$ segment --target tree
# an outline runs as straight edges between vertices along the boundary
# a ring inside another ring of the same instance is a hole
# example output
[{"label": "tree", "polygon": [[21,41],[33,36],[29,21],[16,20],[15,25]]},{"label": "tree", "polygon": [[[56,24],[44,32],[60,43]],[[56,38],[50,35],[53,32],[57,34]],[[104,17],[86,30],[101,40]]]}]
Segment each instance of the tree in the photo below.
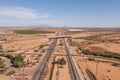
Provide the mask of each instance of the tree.
[{"label": "tree", "polygon": [[13,66],[18,68],[19,67],[25,66],[25,64],[24,57],[20,54],[18,54],[18,55],[14,57],[11,61],[13,64]]}]

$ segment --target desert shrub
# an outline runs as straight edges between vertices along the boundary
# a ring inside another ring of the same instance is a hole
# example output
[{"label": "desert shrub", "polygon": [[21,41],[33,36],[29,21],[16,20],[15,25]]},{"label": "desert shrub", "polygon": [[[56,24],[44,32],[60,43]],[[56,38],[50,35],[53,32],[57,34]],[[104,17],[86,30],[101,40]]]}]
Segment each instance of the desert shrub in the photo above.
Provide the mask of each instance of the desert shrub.
[{"label": "desert shrub", "polygon": [[0,59],[0,66],[5,62],[1,57]]},{"label": "desert shrub", "polygon": [[12,59],[11,60],[11,61],[13,65],[13,66],[18,68],[19,67],[25,66],[24,57],[20,54],[19,54]]},{"label": "desert shrub", "polygon": [[35,60],[39,60],[40,58],[41,57],[37,56],[33,59]]},{"label": "desert shrub", "polygon": [[10,71],[5,75],[9,76],[14,74],[15,72],[16,71],[12,70]]},{"label": "desert shrub", "polygon": [[0,40],[2,41],[6,41],[8,39],[4,38],[2,39]]},{"label": "desert shrub", "polygon": [[43,54],[39,54],[38,57],[41,57],[42,55]]},{"label": "desert shrub", "polygon": [[40,50],[34,50],[34,52],[38,52]]},{"label": "desert shrub", "polygon": [[13,50],[9,50],[6,52],[16,52]]},{"label": "desert shrub", "polygon": [[88,57],[88,59],[86,60],[92,61],[96,60],[92,57]]},{"label": "desert shrub", "polygon": [[108,68],[107,71],[107,72],[111,72]]},{"label": "desert shrub", "polygon": [[86,67],[86,71],[88,75],[91,80],[97,80],[96,76],[92,73],[94,72],[92,72],[87,68]]},{"label": "desert shrub", "polygon": [[3,48],[1,44],[0,47],[0,52],[3,52]]},{"label": "desert shrub", "polygon": [[5,69],[1,69],[0,72],[0,74],[3,74],[7,71]]},{"label": "desert shrub", "polygon": [[116,63],[113,63],[110,65],[115,66],[120,66],[120,64]]},{"label": "desert shrub", "polygon": [[44,76],[44,78],[47,77],[49,72],[47,71],[49,70],[46,70]]},{"label": "desert shrub", "polygon": [[0,68],[4,68],[6,65],[2,63],[0,66]]},{"label": "desert shrub", "polygon": [[61,66],[58,67],[63,68],[62,64]]},{"label": "desert shrub", "polygon": [[18,61],[14,61],[13,66],[19,68],[17,67],[21,67],[25,65],[24,62]]},{"label": "desert shrub", "polygon": [[40,52],[44,53],[46,51],[44,49]]},{"label": "desert shrub", "polygon": [[82,53],[86,54],[84,55],[89,55],[100,56],[104,57],[113,58],[120,59],[120,54],[116,53],[108,52],[103,53],[97,52],[92,52],[88,50],[82,50]]},{"label": "desert shrub", "polygon": [[5,54],[4,53],[0,53],[0,56],[5,56]]},{"label": "desert shrub", "polygon": [[59,46],[63,45],[63,43],[59,43]]},{"label": "desert shrub", "polygon": [[5,66],[7,65],[4,64],[5,61],[4,60],[0,58],[0,74],[4,74],[7,70],[9,68]]},{"label": "desert shrub", "polygon": [[0,69],[0,74],[6,74],[4,73],[8,70],[6,69],[10,69],[8,67],[4,67]]},{"label": "desert shrub", "polygon": [[77,48],[80,50],[82,50],[82,48],[80,47]]},{"label": "desert shrub", "polygon": [[40,45],[39,49],[43,48],[44,46],[45,45]]},{"label": "desert shrub", "polygon": [[10,54],[6,54],[5,57],[7,57],[9,59],[13,59],[14,57]]},{"label": "desert shrub", "polygon": [[27,65],[31,64],[30,60],[28,59],[25,64],[25,66],[29,66]]},{"label": "desert shrub", "polygon": [[17,67],[21,67],[25,65],[24,57],[20,54],[19,54],[16,56],[15,57],[10,54],[7,54],[4,56],[11,60],[11,62],[13,66],[19,68]]},{"label": "desert shrub", "polygon": [[67,64],[66,63],[66,60],[63,58],[59,59],[58,60],[58,64],[63,65]]}]

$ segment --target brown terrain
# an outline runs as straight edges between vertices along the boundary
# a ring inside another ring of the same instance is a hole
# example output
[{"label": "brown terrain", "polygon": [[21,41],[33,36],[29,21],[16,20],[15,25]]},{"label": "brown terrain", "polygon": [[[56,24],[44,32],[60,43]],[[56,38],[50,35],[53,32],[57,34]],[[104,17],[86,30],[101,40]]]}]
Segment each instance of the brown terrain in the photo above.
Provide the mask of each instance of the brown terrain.
[{"label": "brown terrain", "polygon": [[[59,32],[64,35],[66,34],[71,36],[71,38],[69,39],[65,39],[67,40],[70,46],[68,47],[70,52],[73,57],[77,62],[86,80],[91,80],[86,70],[87,69],[89,69],[97,79],[98,80],[119,80],[120,74],[120,59],[106,57],[100,56],[89,55],[85,55],[82,51],[84,50],[88,50],[91,52],[98,52],[102,53],[109,52],[118,54],[120,57],[120,30],[118,29],[67,29],[47,28],[1,28],[0,31],[0,44],[2,48],[0,50],[1,50],[0,55],[1,53],[0,59],[5,61],[3,63],[5,64],[4,68],[7,70],[5,72],[1,66],[0,67],[0,80],[32,80],[32,78],[36,71],[39,65],[42,61],[52,42],[52,40],[47,39],[50,37],[56,36],[57,32]],[[72,80],[67,59],[67,55],[65,51],[65,47],[63,42],[62,39],[58,39],[57,43],[48,63],[48,65],[46,71],[44,75],[44,80]],[[7,55],[8,53],[14,57],[20,54],[23,56],[25,62],[29,64],[26,65],[21,67],[15,67],[9,58],[3,55]],[[47,31],[49,31],[45,33],[25,34],[20,34],[13,31],[16,30],[30,30]],[[64,59],[66,63],[64,64],[60,64],[58,63],[60,59],[64,58],[62,59]],[[10,75],[6,75],[12,70],[16,71],[14,72],[16,73],[11,73]],[[3,64],[0,61],[0,63],[2,66]],[[4,71],[2,74],[2,70]]]}]

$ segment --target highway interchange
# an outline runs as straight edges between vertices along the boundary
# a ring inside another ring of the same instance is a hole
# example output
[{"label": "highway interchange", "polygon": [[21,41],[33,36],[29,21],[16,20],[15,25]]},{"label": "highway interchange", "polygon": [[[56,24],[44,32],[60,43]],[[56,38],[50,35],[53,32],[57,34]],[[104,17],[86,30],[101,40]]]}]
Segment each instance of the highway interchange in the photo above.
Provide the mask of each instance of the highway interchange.
[{"label": "highway interchange", "polygon": [[39,64],[39,65],[34,74],[32,78],[32,80],[43,80],[46,69],[48,65],[48,63],[52,54],[53,51],[56,45],[58,38],[61,38],[62,38],[65,49],[67,56],[67,60],[69,68],[69,71],[71,76],[71,80],[85,80],[84,76],[79,66],[75,60],[74,57],[71,56],[69,49],[68,44],[66,40],[63,38],[70,37],[68,36],[64,37],[66,36],[62,37],[60,36],[62,35],[58,33],[57,37],[53,38],[53,41],[50,46],[49,49],[48,49],[46,54],[43,59]]}]

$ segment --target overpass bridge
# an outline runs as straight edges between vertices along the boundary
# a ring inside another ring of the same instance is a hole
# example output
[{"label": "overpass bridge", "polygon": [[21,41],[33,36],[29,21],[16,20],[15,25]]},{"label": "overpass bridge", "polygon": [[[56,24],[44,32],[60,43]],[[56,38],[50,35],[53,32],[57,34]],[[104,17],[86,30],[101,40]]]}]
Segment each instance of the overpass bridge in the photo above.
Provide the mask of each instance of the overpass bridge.
[{"label": "overpass bridge", "polygon": [[66,38],[71,38],[71,36],[69,35],[62,35],[58,36],[48,37],[49,40],[54,39]]}]

